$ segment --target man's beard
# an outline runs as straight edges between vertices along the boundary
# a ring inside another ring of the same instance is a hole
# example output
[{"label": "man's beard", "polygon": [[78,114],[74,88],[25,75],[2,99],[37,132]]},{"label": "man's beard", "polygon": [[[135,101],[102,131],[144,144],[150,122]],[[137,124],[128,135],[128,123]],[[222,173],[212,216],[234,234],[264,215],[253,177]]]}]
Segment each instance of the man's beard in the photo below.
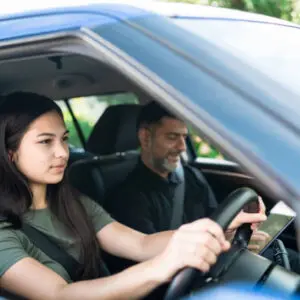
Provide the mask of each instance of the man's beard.
[{"label": "man's beard", "polygon": [[[168,157],[173,154],[168,154],[167,157],[163,158],[154,158],[152,153],[152,162],[153,168],[159,171],[160,172],[173,172],[177,168],[180,161],[179,159],[177,162],[170,162],[168,158]],[[175,153],[179,155],[181,153]]]},{"label": "man's beard", "polygon": [[154,169],[158,171],[160,173],[165,173],[165,172],[169,173],[175,171],[175,170],[178,166],[180,160],[177,160],[179,161],[173,163],[168,160],[169,157],[173,155],[174,156],[179,156],[181,153],[181,151],[171,151],[168,153],[167,153],[166,157],[160,158],[155,157],[155,153],[154,149],[155,145],[154,141],[151,139],[150,157],[151,163]]}]

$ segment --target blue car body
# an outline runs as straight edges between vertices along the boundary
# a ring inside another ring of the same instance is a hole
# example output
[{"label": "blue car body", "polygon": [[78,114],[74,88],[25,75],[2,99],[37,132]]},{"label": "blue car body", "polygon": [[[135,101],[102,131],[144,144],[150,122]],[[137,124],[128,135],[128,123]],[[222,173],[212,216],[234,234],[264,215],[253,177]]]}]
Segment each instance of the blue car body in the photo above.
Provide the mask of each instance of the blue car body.
[{"label": "blue car body", "polygon": [[36,36],[48,33],[55,33],[67,31],[76,31],[83,27],[91,28],[96,25],[101,26],[117,22],[131,18],[149,15],[149,12],[136,8],[124,5],[118,5],[102,4],[83,7],[53,9],[13,15],[3,16],[0,20],[0,39],[4,41],[20,38]]}]

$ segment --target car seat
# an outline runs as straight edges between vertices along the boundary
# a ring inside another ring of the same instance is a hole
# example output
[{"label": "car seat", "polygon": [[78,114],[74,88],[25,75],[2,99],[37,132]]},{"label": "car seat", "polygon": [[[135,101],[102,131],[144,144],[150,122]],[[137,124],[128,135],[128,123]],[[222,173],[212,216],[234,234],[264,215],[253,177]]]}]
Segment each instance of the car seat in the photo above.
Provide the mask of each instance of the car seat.
[{"label": "car seat", "polygon": [[96,124],[87,143],[86,150],[90,153],[94,153],[93,157],[80,160],[75,162],[70,166],[68,174],[71,184],[82,193],[90,197],[100,204],[104,206],[104,200],[108,192],[112,190],[126,179],[128,175],[134,168],[138,161],[139,156],[138,147],[138,141],[136,135],[136,122],[141,106],[133,104],[125,104],[123,105],[111,106],[107,108]]}]

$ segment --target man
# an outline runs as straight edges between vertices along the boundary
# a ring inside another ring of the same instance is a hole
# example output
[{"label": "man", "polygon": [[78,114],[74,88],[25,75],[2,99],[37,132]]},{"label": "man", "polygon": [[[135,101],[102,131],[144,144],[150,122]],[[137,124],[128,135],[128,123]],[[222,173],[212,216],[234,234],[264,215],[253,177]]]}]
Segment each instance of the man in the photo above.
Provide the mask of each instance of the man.
[{"label": "man", "polygon": [[[138,136],[141,147],[141,158],[137,166],[117,192],[112,195],[108,201],[104,201],[109,205],[106,208],[122,222],[145,233],[152,233],[169,229],[172,215],[173,205],[172,200],[175,188],[180,180],[173,172],[177,166],[180,160],[180,154],[186,150],[185,139],[188,132],[184,123],[174,117],[155,103],[153,102],[143,108],[137,124]],[[203,176],[202,183],[195,180],[193,173],[187,168],[185,168],[185,179],[186,183],[185,194],[185,206],[183,219],[183,223],[190,222],[210,215],[217,208],[217,203],[209,186]],[[125,200],[122,194],[126,195]]]},{"label": "man", "polygon": [[[175,117],[155,102],[144,106],[138,119],[137,132],[141,148],[140,160],[133,172],[129,175],[127,179],[117,191],[108,198],[106,208],[118,221],[145,233],[154,233],[170,229],[174,205],[174,192],[180,180],[175,171],[180,161],[180,156],[186,149],[186,139],[188,130],[184,122]],[[217,203],[209,185],[203,176],[198,170],[194,170],[189,166],[184,166],[185,185],[184,202],[184,210],[181,224],[188,223],[200,218],[209,217],[217,207]],[[235,219],[226,233],[227,238],[232,238],[236,228],[245,223],[252,223],[252,228],[257,227],[259,223],[265,220],[265,207],[260,198],[260,214],[252,214],[240,213]],[[120,261],[110,261],[110,266],[115,272],[130,264],[130,262]],[[255,239],[265,239],[265,236],[257,234]]]}]

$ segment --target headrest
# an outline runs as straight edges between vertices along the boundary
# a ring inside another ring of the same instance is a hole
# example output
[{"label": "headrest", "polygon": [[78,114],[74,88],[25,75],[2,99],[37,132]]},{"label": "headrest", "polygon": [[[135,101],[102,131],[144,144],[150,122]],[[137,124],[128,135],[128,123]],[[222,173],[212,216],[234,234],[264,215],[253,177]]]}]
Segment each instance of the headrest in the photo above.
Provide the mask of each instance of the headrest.
[{"label": "headrest", "polygon": [[86,150],[94,154],[100,155],[104,155],[132,150],[136,150],[139,144],[137,136],[136,127],[137,118],[139,114],[141,107],[140,105],[132,104],[122,104],[120,105],[110,106],[106,109],[97,122],[87,142]]}]

